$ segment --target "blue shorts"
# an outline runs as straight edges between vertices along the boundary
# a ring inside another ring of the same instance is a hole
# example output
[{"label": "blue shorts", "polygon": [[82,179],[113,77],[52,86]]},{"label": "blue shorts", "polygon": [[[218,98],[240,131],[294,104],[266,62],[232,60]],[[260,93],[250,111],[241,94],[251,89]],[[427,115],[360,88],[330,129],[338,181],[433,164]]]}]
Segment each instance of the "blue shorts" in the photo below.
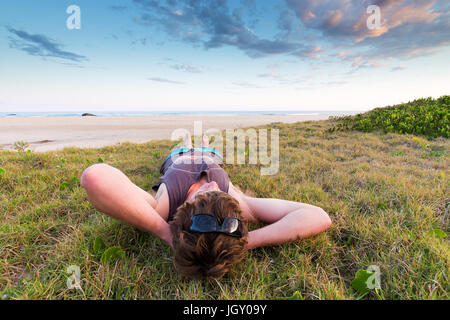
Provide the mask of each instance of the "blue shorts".
[{"label": "blue shorts", "polygon": [[223,160],[223,158],[221,154],[219,153],[214,149],[209,147],[193,148],[183,147],[184,148],[179,148],[175,149],[165,158],[164,162],[172,156],[172,155],[187,152],[193,150],[201,151],[203,152],[208,151],[216,154],[217,155]]}]

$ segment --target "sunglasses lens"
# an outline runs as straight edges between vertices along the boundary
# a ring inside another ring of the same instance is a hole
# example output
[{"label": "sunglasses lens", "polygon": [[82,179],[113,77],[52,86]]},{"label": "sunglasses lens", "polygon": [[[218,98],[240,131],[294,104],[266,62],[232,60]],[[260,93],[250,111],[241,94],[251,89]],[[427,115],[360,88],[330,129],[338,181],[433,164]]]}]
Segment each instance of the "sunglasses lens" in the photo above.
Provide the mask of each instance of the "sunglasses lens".
[{"label": "sunglasses lens", "polygon": [[217,222],[215,218],[209,215],[195,215],[197,216],[193,216],[193,222],[191,226],[191,230],[199,231],[202,232],[206,232],[215,231],[217,226]]},{"label": "sunglasses lens", "polygon": [[189,229],[192,231],[197,232],[205,233],[210,232],[217,232],[224,233],[228,234],[232,236],[243,237],[239,230],[240,226],[240,222],[237,218],[231,217],[225,218],[220,228],[218,222],[215,217],[209,214],[197,214],[191,217],[192,223]]},{"label": "sunglasses lens", "polygon": [[234,218],[230,218],[225,220],[222,227],[224,232],[233,233],[237,231],[239,227],[239,222],[238,220]]}]

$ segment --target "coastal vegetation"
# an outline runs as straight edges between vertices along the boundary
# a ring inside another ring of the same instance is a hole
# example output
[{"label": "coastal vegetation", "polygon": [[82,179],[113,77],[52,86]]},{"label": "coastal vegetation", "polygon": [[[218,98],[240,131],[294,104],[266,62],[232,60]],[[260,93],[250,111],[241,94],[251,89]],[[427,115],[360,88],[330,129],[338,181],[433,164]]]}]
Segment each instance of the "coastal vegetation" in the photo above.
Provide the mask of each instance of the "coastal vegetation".
[{"label": "coastal vegetation", "polygon": [[386,133],[390,132],[407,133],[425,136],[430,139],[440,136],[447,138],[450,136],[450,96],[444,95],[437,99],[429,98],[418,99],[411,102],[381,108],[377,108],[365,113],[360,113],[354,116],[333,117],[337,125],[329,130],[358,130],[366,132],[370,132],[376,130],[381,130]]},{"label": "coastal vegetation", "polygon": [[[252,196],[281,198],[320,206],[329,214],[333,222],[327,231],[314,237],[296,242],[253,250],[220,281],[187,279],[177,274],[172,263],[172,251],[161,240],[106,216],[95,210],[88,201],[79,179],[84,169],[95,163],[104,162],[120,169],[137,185],[148,191],[159,178],[159,169],[165,157],[178,142],[161,140],[140,144],[124,143],[97,149],[66,148],[61,151],[38,153],[20,148],[16,151],[0,151],[0,299],[448,299],[450,290],[448,276],[450,261],[448,237],[449,227],[449,184],[448,95],[435,100],[421,99],[408,104],[380,109],[350,118],[303,122],[292,124],[276,123],[255,128],[279,129],[280,159],[279,172],[271,176],[260,176],[261,165],[224,165],[233,183]],[[377,267],[379,271],[379,287],[374,289],[363,285]],[[79,286],[69,286],[75,279],[79,270]],[[251,224],[250,230],[260,226]]]}]

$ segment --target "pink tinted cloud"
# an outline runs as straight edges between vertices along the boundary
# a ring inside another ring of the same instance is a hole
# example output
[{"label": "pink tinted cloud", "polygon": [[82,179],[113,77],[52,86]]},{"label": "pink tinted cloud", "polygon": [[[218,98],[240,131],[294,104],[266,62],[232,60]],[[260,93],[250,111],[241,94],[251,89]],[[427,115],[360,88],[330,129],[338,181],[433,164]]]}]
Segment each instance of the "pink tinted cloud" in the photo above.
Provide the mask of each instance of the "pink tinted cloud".
[{"label": "pink tinted cloud", "polygon": [[[364,0],[360,1],[338,0],[285,0],[289,7],[294,10],[295,14],[307,27],[321,30],[332,35],[349,36],[353,38],[356,42],[360,42],[368,38],[374,38],[382,36],[397,27],[409,24],[429,24],[444,13],[433,11],[433,7],[438,0]],[[370,5],[378,5],[381,12],[381,24],[379,28],[370,30],[367,26],[367,21],[370,16],[366,11]]]},{"label": "pink tinted cloud", "polygon": [[408,3],[404,0],[392,0],[383,2],[380,4],[381,18],[381,24],[379,28],[370,30],[367,26],[367,14],[363,14],[353,26],[353,30],[359,34],[355,40],[357,42],[363,41],[367,38],[379,37],[388,32],[392,29],[407,24],[425,23],[427,24],[431,22],[443,13],[433,11],[432,7],[436,1],[434,0],[425,0],[417,2]]}]

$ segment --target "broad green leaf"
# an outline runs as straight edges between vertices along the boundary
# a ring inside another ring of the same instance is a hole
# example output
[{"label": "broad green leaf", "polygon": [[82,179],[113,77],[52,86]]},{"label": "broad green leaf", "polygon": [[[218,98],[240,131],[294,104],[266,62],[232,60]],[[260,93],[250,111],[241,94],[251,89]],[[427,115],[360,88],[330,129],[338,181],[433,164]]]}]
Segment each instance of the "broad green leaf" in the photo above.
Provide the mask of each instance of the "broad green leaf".
[{"label": "broad green leaf", "polygon": [[3,168],[0,168],[0,176],[3,176],[6,172],[7,171]]},{"label": "broad green leaf", "polygon": [[103,158],[99,157],[98,160],[99,163],[103,163],[104,162]]},{"label": "broad green leaf", "polygon": [[106,247],[106,246],[103,240],[99,237],[97,237],[96,239],[95,237],[93,248],[94,254],[98,255],[102,254]]},{"label": "broad green leaf", "polygon": [[116,246],[115,246],[108,248],[102,255],[100,260],[102,264],[103,264],[119,259],[125,258],[125,252],[120,248]]},{"label": "broad green leaf", "polygon": [[359,270],[358,270],[354,278],[351,283],[352,287],[360,293],[362,294],[366,294],[370,290],[367,286],[367,281],[370,276],[374,274],[365,270],[361,269]]}]

